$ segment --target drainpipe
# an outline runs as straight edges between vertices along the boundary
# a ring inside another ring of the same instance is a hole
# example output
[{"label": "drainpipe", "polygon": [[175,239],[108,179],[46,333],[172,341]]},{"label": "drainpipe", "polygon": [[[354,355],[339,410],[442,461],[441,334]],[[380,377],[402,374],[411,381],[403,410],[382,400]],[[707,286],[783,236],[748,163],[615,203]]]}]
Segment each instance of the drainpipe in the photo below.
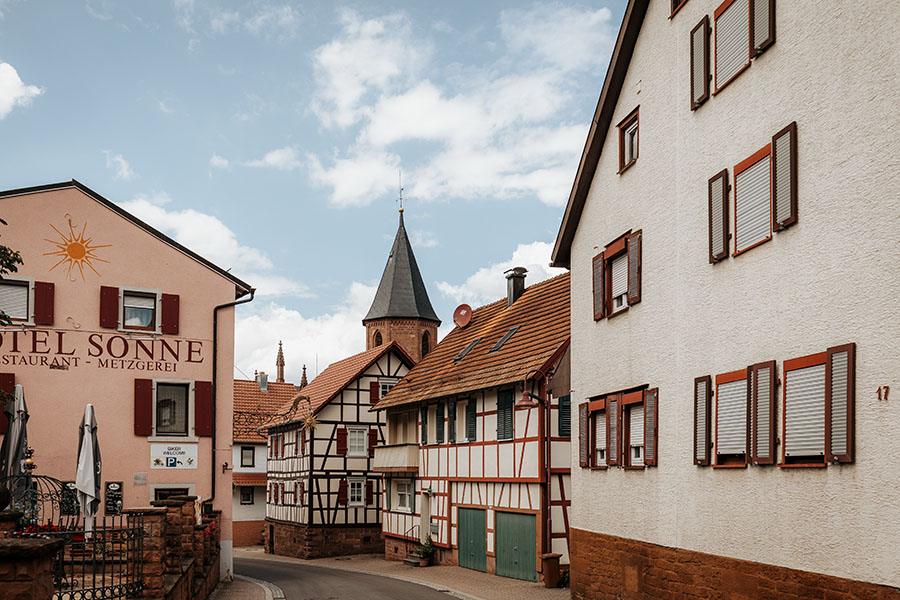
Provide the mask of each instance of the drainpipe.
[{"label": "drainpipe", "polygon": [[211,411],[212,426],[211,475],[211,493],[209,498],[205,501],[211,504],[215,497],[216,471],[218,466],[216,456],[216,418],[217,396],[217,372],[218,314],[219,310],[241,304],[247,303],[253,300],[255,295],[255,288],[251,288],[249,297],[219,305],[214,308],[213,329],[212,386],[212,404]]}]

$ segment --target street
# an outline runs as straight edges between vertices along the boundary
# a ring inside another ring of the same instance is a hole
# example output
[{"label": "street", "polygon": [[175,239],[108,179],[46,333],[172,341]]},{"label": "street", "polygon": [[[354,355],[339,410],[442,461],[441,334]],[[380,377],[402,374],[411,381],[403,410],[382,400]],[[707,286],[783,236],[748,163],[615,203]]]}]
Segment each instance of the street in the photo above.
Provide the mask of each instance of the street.
[{"label": "street", "polygon": [[394,600],[398,598],[430,600],[447,600],[450,596],[427,587],[395,579],[328,568],[254,558],[235,558],[234,565],[236,574],[271,582],[282,589],[287,600]]}]

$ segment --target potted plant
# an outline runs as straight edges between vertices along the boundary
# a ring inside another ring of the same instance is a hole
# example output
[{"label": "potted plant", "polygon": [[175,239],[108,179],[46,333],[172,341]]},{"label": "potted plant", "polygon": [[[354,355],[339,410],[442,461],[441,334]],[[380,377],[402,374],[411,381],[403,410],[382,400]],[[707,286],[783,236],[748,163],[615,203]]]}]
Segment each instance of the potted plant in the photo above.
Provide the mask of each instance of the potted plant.
[{"label": "potted plant", "polygon": [[435,552],[435,547],[432,539],[430,535],[428,535],[419,552],[420,559],[420,566],[424,567],[428,566]]}]

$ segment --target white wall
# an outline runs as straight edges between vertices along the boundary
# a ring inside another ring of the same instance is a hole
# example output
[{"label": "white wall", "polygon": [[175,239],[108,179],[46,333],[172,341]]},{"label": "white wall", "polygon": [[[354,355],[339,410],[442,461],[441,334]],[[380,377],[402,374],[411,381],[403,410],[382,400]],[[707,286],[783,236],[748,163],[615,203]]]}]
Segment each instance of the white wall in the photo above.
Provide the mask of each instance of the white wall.
[{"label": "white wall", "polygon": [[[573,467],[574,527],[681,548],[886,584],[900,585],[898,498],[900,471],[890,460],[900,452],[900,439],[893,430],[900,421],[900,393],[888,402],[876,400],[878,386],[897,384],[900,290],[900,181],[897,107],[900,103],[896,7],[885,4],[777,2],[777,42],[726,88],[693,113],[689,109],[689,32],[706,13],[711,19],[719,0],[692,0],[670,21],[668,1],[651,2],[612,123],[617,122],[640,104],[639,159],[630,169],[617,176],[617,137],[614,127],[608,137],[572,249],[572,409],[585,398],[644,383],[659,387],[659,467],[636,472],[613,468],[603,473]],[[856,460],[854,465],[811,469],[750,468],[716,470],[692,465],[693,378],[736,370],[764,360],[777,360],[780,377],[784,361],[850,342],[857,342]],[[717,265],[708,265],[707,180],[720,170],[732,167],[771,141],[771,136],[794,120],[798,125],[799,223],[765,244]],[[591,258],[627,229],[643,229],[643,301],[615,319],[593,322],[591,302]],[[572,444],[572,461],[577,466],[577,444]]]},{"label": "white wall", "polygon": [[266,490],[265,486],[254,486],[254,503],[251,505],[245,505],[240,503],[240,486],[236,486],[233,490],[232,499],[233,522],[250,521],[261,521],[265,519],[266,514]]},{"label": "white wall", "polygon": [[[266,473],[267,448],[265,444],[243,444],[239,442],[234,442],[232,449],[232,463],[234,473]],[[255,458],[254,463],[254,467],[241,467],[241,448],[245,446],[250,446],[254,447],[254,452]]]}]

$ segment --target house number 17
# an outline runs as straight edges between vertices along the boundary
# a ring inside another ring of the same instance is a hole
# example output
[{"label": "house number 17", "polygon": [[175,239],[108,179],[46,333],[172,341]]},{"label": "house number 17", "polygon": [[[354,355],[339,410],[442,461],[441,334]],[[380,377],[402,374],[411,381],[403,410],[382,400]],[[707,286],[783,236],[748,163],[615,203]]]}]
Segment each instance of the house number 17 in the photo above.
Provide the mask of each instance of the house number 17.
[{"label": "house number 17", "polygon": [[878,400],[882,400],[887,401],[889,397],[890,386],[880,386],[877,391]]}]

